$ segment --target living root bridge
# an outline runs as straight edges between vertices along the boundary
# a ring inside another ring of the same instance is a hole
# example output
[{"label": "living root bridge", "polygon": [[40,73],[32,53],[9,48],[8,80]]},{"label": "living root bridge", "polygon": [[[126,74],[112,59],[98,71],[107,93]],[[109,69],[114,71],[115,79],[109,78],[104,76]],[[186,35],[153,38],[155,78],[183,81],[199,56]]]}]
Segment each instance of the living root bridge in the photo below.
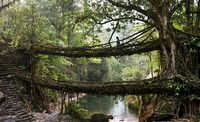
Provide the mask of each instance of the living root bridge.
[{"label": "living root bridge", "polygon": [[160,39],[157,39],[157,40],[135,44],[127,44],[114,47],[111,47],[105,44],[88,47],[82,47],[66,48],[62,47],[58,48],[52,47],[45,47],[35,48],[34,47],[33,52],[37,54],[56,55],[69,57],[73,58],[84,57],[104,57],[119,56],[130,55],[134,54],[138,54],[156,50],[160,50]]},{"label": "living root bridge", "polygon": [[[45,79],[41,79],[34,83],[36,85],[48,88],[59,91],[69,92],[82,93],[97,94],[116,95],[123,95],[132,94],[136,95],[149,94],[166,94],[171,95],[175,94],[175,90],[172,88],[168,87],[169,85],[167,84],[174,81],[170,78],[164,78],[156,77],[154,78],[136,81],[120,82],[79,82],[65,81],[67,82],[62,81],[62,82],[46,80]],[[31,83],[31,82],[30,78],[28,78],[21,76],[16,76],[18,79],[27,83]]]}]

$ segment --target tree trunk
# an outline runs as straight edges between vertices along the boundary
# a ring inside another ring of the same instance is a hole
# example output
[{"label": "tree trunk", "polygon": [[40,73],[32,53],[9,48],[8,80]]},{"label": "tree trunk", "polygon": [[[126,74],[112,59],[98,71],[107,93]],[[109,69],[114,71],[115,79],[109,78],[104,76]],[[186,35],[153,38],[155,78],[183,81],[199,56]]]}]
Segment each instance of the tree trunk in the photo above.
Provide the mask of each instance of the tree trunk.
[{"label": "tree trunk", "polygon": [[139,121],[140,122],[146,122],[154,113],[154,112],[158,111],[161,106],[161,105],[163,101],[161,97],[159,96],[154,96],[149,102],[148,100],[146,101],[147,100],[143,97],[142,101],[143,100],[141,103],[142,103],[142,110],[140,110]]}]

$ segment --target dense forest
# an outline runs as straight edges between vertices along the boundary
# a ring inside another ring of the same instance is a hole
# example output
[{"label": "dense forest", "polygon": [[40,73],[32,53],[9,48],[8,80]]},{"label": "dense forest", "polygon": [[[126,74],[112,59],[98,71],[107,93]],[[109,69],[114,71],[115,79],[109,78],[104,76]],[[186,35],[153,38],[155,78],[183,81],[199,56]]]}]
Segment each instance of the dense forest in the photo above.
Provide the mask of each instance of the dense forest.
[{"label": "dense forest", "polygon": [[[5,121],[9,119],[15,121],[37,121],[34,117],[45,112],[49,114],[59,111],[59,115],[68,116],[68,121],[103,122],[113,118],[113,116],[105,113],[91,113],[81,107],[81,99],[88,96],[85,103],[91,103],[92,107],[96,97],[89,98],[90,95],[98,95],[102,100],[121,99],[118,101],[125,101],[129,108],[136,110],[139,122],[166,121],[200,121],[200,101],[199,99],[200,91],[200,1],[198,0],[50,0],[1,0],[0,3],[0,104],[0,121]],[[112,105],[109,101],[107,105]],[[75,117],[75,121],[70,119]]]}]

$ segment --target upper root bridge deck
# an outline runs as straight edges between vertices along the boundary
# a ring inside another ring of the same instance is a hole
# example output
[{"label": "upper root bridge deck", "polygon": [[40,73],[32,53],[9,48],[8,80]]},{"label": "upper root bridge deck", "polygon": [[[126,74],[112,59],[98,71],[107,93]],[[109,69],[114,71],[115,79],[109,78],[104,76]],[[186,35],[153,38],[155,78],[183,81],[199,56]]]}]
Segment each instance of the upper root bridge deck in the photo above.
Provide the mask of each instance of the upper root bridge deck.
[{"label": "upper root bridge deck", "polygon": [[138,54],[156,50],[160,50],[160,40],[158,39],[150,42],[133,43],[131,44],[129,43],[120,45],[112,47],[108,43],[100,45],[84,47],[76,47],[72,48],[68,47],[61,47],[57,48],[53,47],[45,47],[33,48],[33,50],[32,51],[37,54],[56,55],[69,57],[73,58],[84,57],[90,58],[88,57],[104,57],[119,56],[130,55],[134,54]]}]

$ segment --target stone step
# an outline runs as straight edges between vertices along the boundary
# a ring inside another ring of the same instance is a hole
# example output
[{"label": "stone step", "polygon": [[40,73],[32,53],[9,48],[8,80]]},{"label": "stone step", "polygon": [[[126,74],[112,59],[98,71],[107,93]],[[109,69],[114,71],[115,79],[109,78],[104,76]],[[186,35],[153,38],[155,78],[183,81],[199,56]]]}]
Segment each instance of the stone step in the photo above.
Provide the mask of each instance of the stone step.
[{"label": "stone step", "polygon": [[10,104],[12,104],[12,106],[20,105],[22,103],[20,101],[14,102],[16,101],[10,101]]},{"label": "stone step", "polygon": [[15,73],[14,71],[1,71],[0,73],[0,77],[9,78],[13,77]]},{"label": "stone step", "polygon": [[12,86],[8,81],[7,85],[6,83],[1,83],[0,88],[8,88]]},{"label": "stone step", "polygon": [[17,119],[21,119],[19,120],[24,119],[31,119],[31,115],[27,114],[23,114],[25,115],[17,116]]},{"label": "stone step", "polygon": [[0,75],[8,75],[12,72],[0,72]]},{"label": "stone step", "polygon": [[9,91],[9,94],[7,91],[3,91],[2,89],[2,91],[5,95],[7,99],[11,100],[15,98],[17,98],[16,93],[13,93]]},{"label": "stone step", "polygon": [[15,88],[11,83],[6,84],[8,85],[4,84],[3,83],[0,87],[1,88],[11,88],[9,90],[13,91],[16,90],[16,86]]},{"label": "stone step", "polygon": [[0,67],[0,71],[16,71],[17,69],[13,67]]},{"label": "stone step", "polygon": [[30,117],[18,119],[14,120],[17,122],[32,122],[32,117],[30,115]]},{"label": "stone step", "polygon": [[10,73],[11,74],[17,72],[15,70],[11,71],[8,71],[4,70],[6,71],[1,71],[0,74]]},{"label": "stone step", "polygon": [[11,67],[5,68],[0,67],[0,72],[5,71],[15,71],[16,69]]},{"label": "stone step", "polygon": [[[14,88],[9,89],[9,87],[8,87],[0,87],[0,89],[3,89],[1,90],[9,94],[10,93],[17,95],[15,94],[20,93],[16,88]],[[10,90],[11,91],[7,91],[6,88]]]},{"label": "stone step", "polygon": [[[9,94],[9,96],[15,96],[20,93],[20,92],[16,90],[16,92],[14,88],[9,91],[6,90],[6,87],[2,87],[1,89],[0,87],[0,90],[6,94]],[[7,89],[9,89],[8,87]]]},{"label": "stone step", "polygon": [[10,100],[6,101],[9,103],[18,102],[18,100],[14,100],[10,101],[12,100],[8,101]]},{"label": "stone step", "polygon": [[[0,82],[2,86],[7,86],[8,87],[12,86],[12,83],[10,82],[6,82],[8,81],[4,80]],[[14,87],[14,86],[13,85],[13,87]]]},{"label": "stone step", "polygon": [[5,65],[1,64],[0,65],[0,69],[4,69],[11,68],[15,69],[15,66],[8,64],[3,64]]},{"label": "stone step", "polygon": [[27,113],[27,109],[24,108],[17,111],[18,112],[20,113],[26,111]]},{"label": "stone step", "polygon": [[23,111],[25,112],[16,113],[16,116],[19,118],[26,118],[32,115],[28,114],[28,112],[27,111]]},{"label": "stone step", "polygon": [[2,88],[2,91],[5,95],[9,97],[10,96],[16,96],[17,94],[10,91],[4,91]]},{"label": "stone step", "polygon": [[6,86],[10,87],[12,85],[11,82],[6,82],[8,81],[4,80],[0,82],[2,86]]},{"label": "stone step", "polygon": [[14,122],[14,121],[16,117],[14,116],[2,116],[1,118],[0,116],[0,121],[3,122]]},{"label": "stone step", "polygon": [[[10,91],[7,91],[5,90],[10,88],[8,87],[0,87],[0,90],[3,92],[10,94],[10,93],[13,94],[17,95],[15,94],[17,93],[21,93],[17,90],[15,89],[17,88],[11,88]],[[13,93],[13,92],[14,92],[15,93]]]},{"label": "stone step", "polygon": [[[13,103],[18,102],[18,101],[7,101],[8,103],[11,104],[12,106],[14,106]],[[16,105],[15,106],[16,106]]]},{"label": "stone step", "polygon": [[0,82],[8,80],[9,77],[4,77],[0,76]]},{"label": "stone step", "polygon": [[22,106],[17,106],[19,107],[14,107],[10,109],[10,111],[14,111],[14,112],[22,110],[26,107]]},{"label": "stone step", "polygon": [[0,63],[0,67],[16,67],[12,64],[4,63]]},{"label": "stone step", "polygon": [[16,116],[22,117],[20,116],[25,115],[27,114],[27,111],[23,111],[21,112],[16,111]]},{"label": "stone step", "polygon": [[12,65],[13,65],[13,64],[7,61],[1,61],[0,59],[0,65],[9,65],[7,64]]},{"label": "stone step", "polygon": [[1,70],[0,73],[1,74],[9,73],[11,75],[17,71],[15,70]]},{"label": "stone step", "polygon": [[11,103],[12,107],[14,108],[18,108],[24,106],[21,104]]},{"label": "stone step", "polygon": [[11,108],[11,105],[7,103],[8,104],[2,104],[1,107],[2,110],[7,110],[5,109]]},{"label": "stone step", "polygon": [[[0,105],[1,110],[0,111],[2,111],[9,114],[10,115],[15,115],[16,117],[16,122],[29,122],[29,121],[31,122],[32,116],[28,114],[28,112],[25,106],[21,100],[19,95],[20,93],[17,89],[12,83],[11,80],[13,80],[5,77],[5,76],[10,73],[15,71],[3,71],[3,68],[1,66],[1,61],[0,64],[0,91],[2,91],[6,96],[6,100],[1,104]],[[9,68],[7,69],[11,69],[13,68]]]}]

